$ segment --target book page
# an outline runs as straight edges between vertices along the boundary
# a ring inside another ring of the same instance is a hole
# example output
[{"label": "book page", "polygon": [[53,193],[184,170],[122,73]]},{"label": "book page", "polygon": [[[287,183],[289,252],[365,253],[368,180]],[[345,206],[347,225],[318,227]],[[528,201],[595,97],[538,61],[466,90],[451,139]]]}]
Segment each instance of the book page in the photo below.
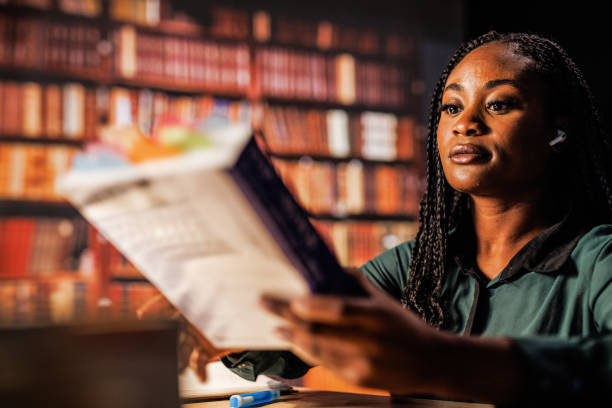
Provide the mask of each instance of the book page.
[{"label": "book page", "polygon": [[308,292],[307,284],[285,257],[257,215],[225,169],[204,169],[152,178],[87,190],[83,185],[71,195],[83,198],[79,210],[111,242],[218,348],[287,349],[289,344],[275,337],[271,332],[282,322],[259,307],[258,300],[263,293],[274,293],[288,297],[296,297]]}]

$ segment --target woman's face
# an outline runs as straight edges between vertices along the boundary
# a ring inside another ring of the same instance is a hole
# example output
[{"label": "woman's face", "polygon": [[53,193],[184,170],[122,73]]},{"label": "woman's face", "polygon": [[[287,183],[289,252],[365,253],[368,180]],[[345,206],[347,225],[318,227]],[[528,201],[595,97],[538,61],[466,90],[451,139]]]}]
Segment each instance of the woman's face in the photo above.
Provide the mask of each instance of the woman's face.
[{"label": "woman's face", "polygon": [[454,189],[477,196],[506,197],[518,197],[523,194],[536,191],[544,186],[550,151],[548,143],[554,136],[552,123],[545,118],[544,105],[544,87],[534,74],[527,71],[532,60],[514,53],[511,45],[494,42],[486,44],[470,52],[451,72],[446,82],[442,100],[441,114],[437,132],[437,140],[440,157],[446,179]]}]

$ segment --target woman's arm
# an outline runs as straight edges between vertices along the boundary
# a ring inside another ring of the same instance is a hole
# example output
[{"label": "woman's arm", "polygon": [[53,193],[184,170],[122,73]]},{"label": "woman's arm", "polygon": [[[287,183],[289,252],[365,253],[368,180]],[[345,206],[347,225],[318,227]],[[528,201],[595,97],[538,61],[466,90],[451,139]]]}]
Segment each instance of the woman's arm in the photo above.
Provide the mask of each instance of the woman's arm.
[{"label": "woman's arm", "polygon": [[293,343],[293,352],[311,365],[323,365],[354,384],[387,390],[394,394],[426,394],[453,399],[489,402],[502,405],[533,406],[565,405],[569,403],[592,406],[612,402],[612,286],[607,283],[611,278],[596,284],[596,300],[593,304],[593,314],[602,334],[568,339],[550,336],[540,336],[520,338],[504,338],[464,336],[433,329],[413,313],[401,307],[399,303],[365,279],[361,281],[370,294],[370,298],[344,298],[333,296],[312,296],[292,301],[289,306],[270,297],[263,299],[264,307],[286,319],[288,325],[278,329],[278,334]]},{"label": "woman's arm", "polygon": [[359,277],[370,294],[369,298],[344,298],[332,296],[313,296],[292,301],[288,308],[271,297],[264,298],[263,303],[267,309],[287,319],[288,325],[278,329],[278,335],[294,343],[293,352],[309,364],[325,366],[352,383],[363,386],[388,390],[393,394],[431,394],[442,397],[500,403],[510,403],[519,395],[521,370],[519,354],[512,341],[505,339],[465,337],[434,330],[413,313],[402,308],[399,303],[364,278]]}]

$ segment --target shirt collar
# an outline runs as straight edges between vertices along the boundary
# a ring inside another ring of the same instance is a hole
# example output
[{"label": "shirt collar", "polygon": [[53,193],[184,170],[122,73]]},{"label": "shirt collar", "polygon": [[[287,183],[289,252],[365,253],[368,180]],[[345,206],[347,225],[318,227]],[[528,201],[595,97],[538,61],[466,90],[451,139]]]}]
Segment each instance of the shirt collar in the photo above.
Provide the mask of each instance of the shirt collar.
[{"label": "shirt collar", "polygon": [[[562,219],[530,240],[509,262],[499,275],[499,281],[508,280],[519,273],[526,270],[541,273],[553,273],[559,271],[566,262],[578,241],[587,230],[587,224],[582,216],[583,212],[578,206],[573,206],[565,214]],[[467,273],[477,274],[480,278],[482,274],[477,273],[475,258],[476,247],[473,226],[470,217],[465,217],[456,228],[450,232],[449,241],[449,253],[461,270]]]}]

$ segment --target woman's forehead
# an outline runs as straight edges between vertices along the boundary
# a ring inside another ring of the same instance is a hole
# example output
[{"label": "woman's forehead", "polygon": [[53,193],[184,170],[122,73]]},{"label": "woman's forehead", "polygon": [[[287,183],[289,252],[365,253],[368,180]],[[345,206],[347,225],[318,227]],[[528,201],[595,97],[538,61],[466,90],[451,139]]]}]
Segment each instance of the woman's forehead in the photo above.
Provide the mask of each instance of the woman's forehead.
[{"label": "woman's forehead", "polygon": [[494,79],[507,78],[518,80],[524,75],[532,63],[532,59],[516,53],[514,44],[495,42],[491,42],[483,45],[471,51],[459,62],[451,72],[447,80],[447,84],[478,80],[485,81]]}]

